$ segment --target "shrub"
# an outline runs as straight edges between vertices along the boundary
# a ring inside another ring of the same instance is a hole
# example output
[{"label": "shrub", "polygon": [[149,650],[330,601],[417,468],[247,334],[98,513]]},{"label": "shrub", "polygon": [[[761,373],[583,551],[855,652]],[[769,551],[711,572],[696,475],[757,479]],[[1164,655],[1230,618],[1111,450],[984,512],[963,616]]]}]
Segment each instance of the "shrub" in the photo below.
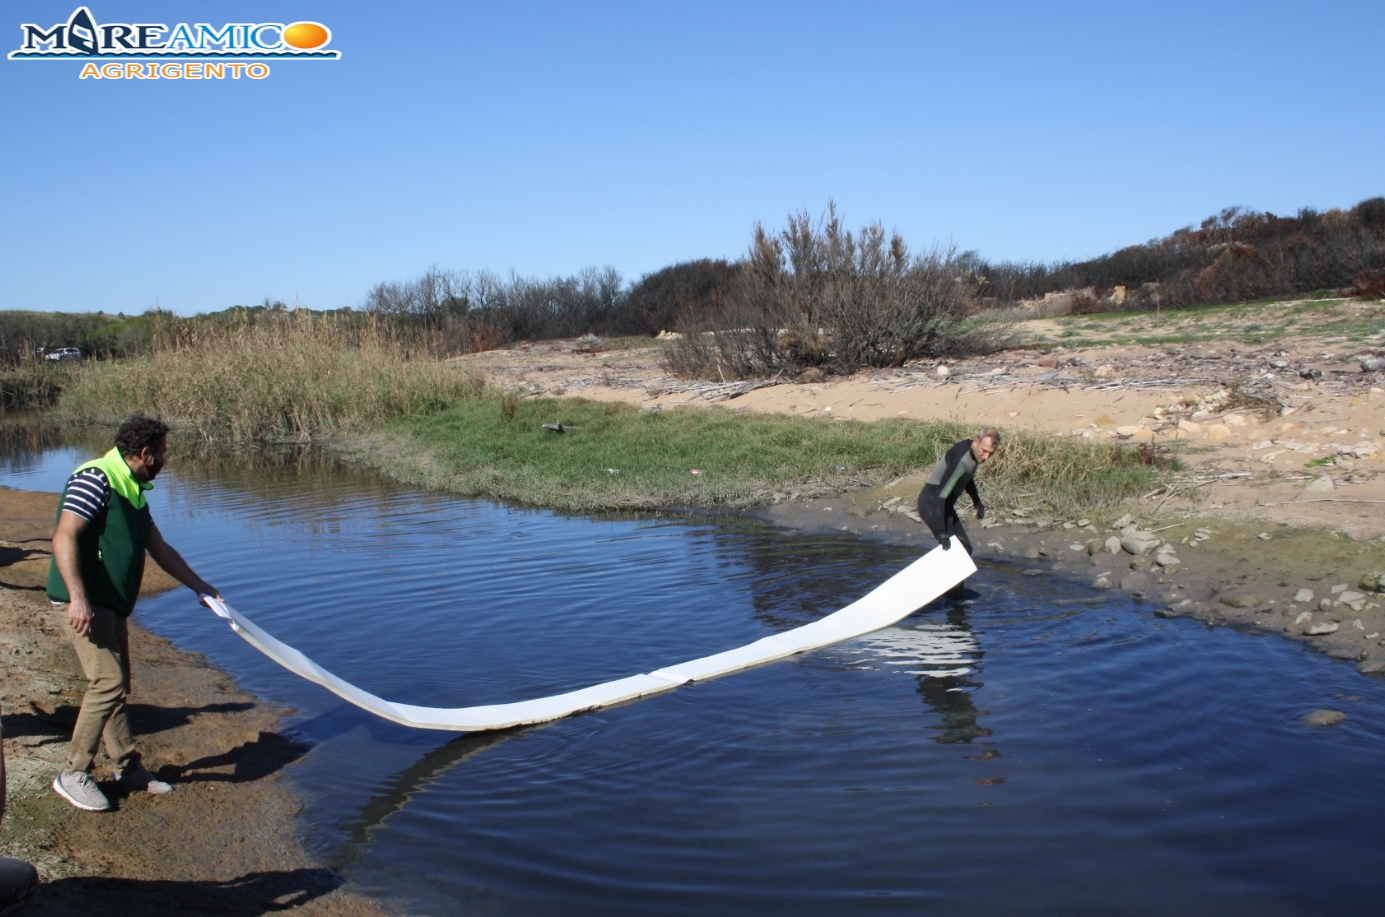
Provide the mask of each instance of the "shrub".
[{"label": "shrub", "polygon": [[653,336],[678,326],[680,316],[713,310],[738,278],[739,267],[722,260],[702,259],[674,265],[646,275],[632,287],[625,299],[618,323],[622,333]]},{"label": "shrub", "polygon": [[855,234],[845,228],[832,204],[816,223],[805,212],[790,216],[786,227],[775,234],[756,224],[750,249],[737,281],[715,307],[684,315],[679,327],[682,336],[666,349],[666,367],[684,376],[739,379],[798,373],[816,365],[842,374],[866,367],[892,366],[926,356],[955,356],[995,347],[994,328],[977,330],[970,321],[970,276],[966,265],[952,251],[912,255],[900,236],[872,223]]},{"label": "shrub", "polygon": [[1374,271],[1365,271],[1357,275],[1352,285],[1351,294],[1360,297],[1385,297],[1385,271],[1378,270]]}]

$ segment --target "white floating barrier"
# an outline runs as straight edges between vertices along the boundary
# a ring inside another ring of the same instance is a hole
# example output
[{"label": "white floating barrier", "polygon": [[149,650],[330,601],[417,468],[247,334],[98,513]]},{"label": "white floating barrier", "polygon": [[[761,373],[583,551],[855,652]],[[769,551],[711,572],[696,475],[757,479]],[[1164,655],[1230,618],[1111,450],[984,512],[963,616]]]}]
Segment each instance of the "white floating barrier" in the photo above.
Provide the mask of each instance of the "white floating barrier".
[{"label": "white floating barrier", "polygon": [[205,594],[201,599],[249,643],[287,669],[326,688],[355,705],[381,717],[409,727],[469,732],[496,730],[544,722],[664,692],[692,682],[707,680],[876,631],[899,621],[943,594],[977,569],[965,550],[935,548],[853,603],[813,623],[760,639],[744,646],[697,659],[570,692],[525,701],[458,708],[423,707],[387,701],[365,691],[328,672],[299,651],[274,638],[224,602]]}]

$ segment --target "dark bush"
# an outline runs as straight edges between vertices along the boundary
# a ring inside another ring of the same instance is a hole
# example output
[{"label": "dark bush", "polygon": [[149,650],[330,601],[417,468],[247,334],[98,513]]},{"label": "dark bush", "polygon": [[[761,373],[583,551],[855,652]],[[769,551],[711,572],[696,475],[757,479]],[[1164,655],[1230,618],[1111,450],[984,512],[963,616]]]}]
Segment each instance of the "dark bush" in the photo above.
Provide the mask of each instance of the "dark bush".
[{"label": "dark bush", "polygon": [[644,276],[634,285],[626,296],[618,321],[617,333],[655,336],[665,330],[673,330],[682,314],[715,310],[737,279],[740,268],[723,260],[702,259],[674,265]]},{"label": "dark bush", "polygon": [[1359,274],[1353,283],[1351,291],[1353,295],[1360,297],[1385,297],[1385,271],[1366,271]]},{"label": "dark bush", "polygon": [[737,281],[714,308],[683,316],[678,328],[682,336],[666,352],[667,367],[683,375],[709,378],[740,379],[799,373],[812,367],[845,374],[860,368],[888,366],[925,356],[958,355],[996,346],[990,336],[969,329],[970,294],[975,284],[966,261],[950,252],[911,255],[899,234],[887,233],[878,222],[851,233],[830,204],[827,213],[816,222],[804,212],[791,216],[785,228],[773,234],[757,223],[750,249]]},{"label": "dark bush", "polygon": [[1349,211],[1302,209],[1294,216],[1280,216],[1232,206],[1192,227],[1088,261],[1041,265],[989,264],[973,257],[971,268],[984,302],[991,307],[1011,306],[1052,293],[1090,288],[1109,290],[1121,285],[1134,292],[1129,301],[1129,308],[1159,308],[1309,293],[1325,289],[1349,289],[1363,273],[1385,270],[1385,196],[1362,201]]}]

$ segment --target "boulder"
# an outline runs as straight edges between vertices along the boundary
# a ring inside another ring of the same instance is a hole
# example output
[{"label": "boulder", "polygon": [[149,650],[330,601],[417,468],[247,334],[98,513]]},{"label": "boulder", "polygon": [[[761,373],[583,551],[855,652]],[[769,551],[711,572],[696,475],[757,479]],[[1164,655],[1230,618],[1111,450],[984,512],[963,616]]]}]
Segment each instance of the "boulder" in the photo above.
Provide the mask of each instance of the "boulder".
[{"label": "boulder", "polygon": [[1121,530],[1120,535],[1121,546],[1127,553],[1137,556],[1143,556],[1154,552],[1163,542],[1157,535],[1133,526],[1129,526]]},{"label": "boulder", "polygon": [[1162,551],[1156,554],[1155,563],[1168,572],[1176,572],[1181,564],[1181,560],[1175,553]]}]

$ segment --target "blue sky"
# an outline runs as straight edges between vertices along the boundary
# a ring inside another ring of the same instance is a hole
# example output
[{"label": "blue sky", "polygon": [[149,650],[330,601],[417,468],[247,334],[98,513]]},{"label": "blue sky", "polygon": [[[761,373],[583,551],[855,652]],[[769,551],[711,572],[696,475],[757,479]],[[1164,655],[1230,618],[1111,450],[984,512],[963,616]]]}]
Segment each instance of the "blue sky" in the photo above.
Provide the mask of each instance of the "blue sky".
[{"label": "blue sky", "polygon": [[[359,305],[376,282],[414,279],[432,267],[546,278],[610,264],[629,281],[682,260],[741,257],[757,221],[777,229],[791,212],[822,213],[830,199],[851,228],[879,220],[918,250],[955,246],[997,261],[1049,262],[1092,257],[1156,238],[1234,205],[1278,213],[1347,207],[1385,192],[1385,124],[1379,39],[1385,32],[1385,3],[1355,2],[894,2],[583,2],[231,0],[199,3],[87,0],[96,23],[321,22],[341,60],[273,62],[264,80],[81,80],[79,62],[0,60],[0,92],[9,126],[0,149],[7,207],[0,225],[0,308],[141,313],[154,305],[188,315],[276,298],[319,310]],[[0,7],[5,53],[20,48],[23,23],[65,24],[78,1],[12,0]]]}]

